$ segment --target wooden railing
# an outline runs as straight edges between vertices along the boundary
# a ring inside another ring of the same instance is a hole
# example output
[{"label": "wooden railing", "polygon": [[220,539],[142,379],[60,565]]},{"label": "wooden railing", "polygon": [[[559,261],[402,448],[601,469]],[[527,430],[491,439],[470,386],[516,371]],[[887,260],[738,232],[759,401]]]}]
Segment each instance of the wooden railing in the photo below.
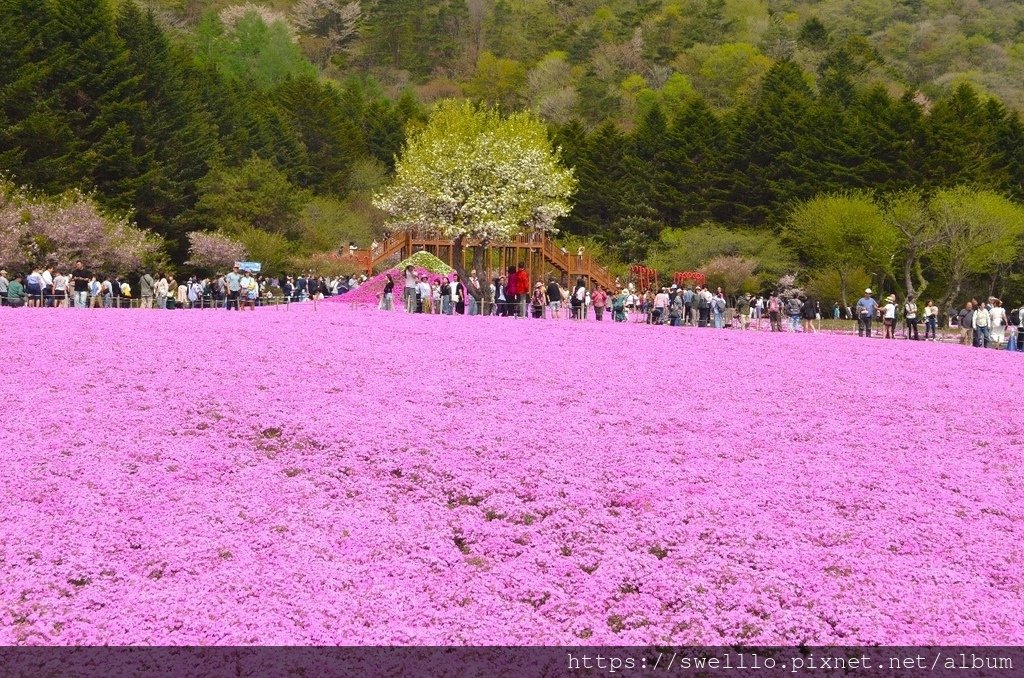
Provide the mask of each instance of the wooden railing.
[{"label": "wooden railing", "polygon": [[[580,255],[562,251],[546,234],[532,233],[515,237],[507,241],[489,241],[486,246],[496,248],[514,248],[533,249],[540,252],[545,260],[555,268],[571,278],[582,276],[610,290],[614,289],[614,277],[589,254]],[[403,232],[389,237],[374,250],[357,250],[354,256],[366,269],[368,275],[372,275],[373,271],[396,254],[407,253],[406,257],[416,250],[432,246],[452,247],[453,241],[431,232]],[[477,239],[467,239],[463,244],[467,249],[479,246],[483,243]]]}]

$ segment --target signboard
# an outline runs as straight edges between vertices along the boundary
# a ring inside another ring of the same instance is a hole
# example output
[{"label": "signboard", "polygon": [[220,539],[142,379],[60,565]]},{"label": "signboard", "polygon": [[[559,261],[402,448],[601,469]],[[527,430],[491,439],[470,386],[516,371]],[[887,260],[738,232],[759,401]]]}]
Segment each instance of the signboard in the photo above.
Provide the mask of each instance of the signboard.
[{"label": "signboard", "polygon": [[242,270],[247,271],[254,273],[259,273],[261,270],[261,263],[257,262],[235,262],[235,264],[238,268]]}]

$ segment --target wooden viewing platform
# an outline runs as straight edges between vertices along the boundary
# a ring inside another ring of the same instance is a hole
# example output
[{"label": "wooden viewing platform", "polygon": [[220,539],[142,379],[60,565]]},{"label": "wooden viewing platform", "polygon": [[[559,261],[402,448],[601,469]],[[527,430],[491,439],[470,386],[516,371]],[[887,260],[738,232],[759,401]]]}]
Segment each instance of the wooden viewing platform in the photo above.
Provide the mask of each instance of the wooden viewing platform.
[{"label": "wooden viewing platform", "polygon": [[[497,270],[503,272],[510,266],[517,266],[520,262],[525,263],[532,282],[540,281],[550,274],[560,277],[568,276],[570,287],[578,277],[583,277],[589,286],[596,283],[611,291],[615,289],[615,278],[608,270],[596,262],[591,255],[565,252],[544,233],[535,233],[516,237],[507,241],[490,241],[484,247],[483,258],[485,270]],[[373,250],[359,249],[353,254],[370,275],[393,258],[404,259],[419,251],[427,251],[454,269],[455,241],[429,233],[402,232],[391,236]],[[472,257],[473,248],[481,246],[482,242],[477,239],[465,239],[463,247],[465,256]]]}]

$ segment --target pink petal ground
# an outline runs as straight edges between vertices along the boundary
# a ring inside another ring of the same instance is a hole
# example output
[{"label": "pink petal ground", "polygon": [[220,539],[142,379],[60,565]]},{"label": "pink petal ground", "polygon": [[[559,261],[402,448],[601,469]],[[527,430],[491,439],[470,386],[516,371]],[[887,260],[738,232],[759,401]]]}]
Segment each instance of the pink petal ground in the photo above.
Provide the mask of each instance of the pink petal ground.
[{"label": "pink petal ground", "polygon": [[1019,644],[1024,642],[1024,589],[1021,371],[1024,355],[928,343],[626,325],[407,315],[310,304],[251,312],[0,309],[5,342],[0,439],[0,644],[647,644]]}]

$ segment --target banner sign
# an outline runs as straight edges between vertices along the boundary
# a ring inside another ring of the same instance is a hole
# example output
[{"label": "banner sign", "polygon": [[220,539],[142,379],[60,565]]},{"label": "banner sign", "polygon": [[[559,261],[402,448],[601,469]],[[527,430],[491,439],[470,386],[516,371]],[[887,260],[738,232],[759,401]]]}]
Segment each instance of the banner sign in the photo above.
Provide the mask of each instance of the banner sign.
[{"label": "banner sign", "polygon": [[257,262],[235,262],[235,264],[238,268],[242,270],[247,271],[254,273],[259,273],[261,270],[261,263]]}]

